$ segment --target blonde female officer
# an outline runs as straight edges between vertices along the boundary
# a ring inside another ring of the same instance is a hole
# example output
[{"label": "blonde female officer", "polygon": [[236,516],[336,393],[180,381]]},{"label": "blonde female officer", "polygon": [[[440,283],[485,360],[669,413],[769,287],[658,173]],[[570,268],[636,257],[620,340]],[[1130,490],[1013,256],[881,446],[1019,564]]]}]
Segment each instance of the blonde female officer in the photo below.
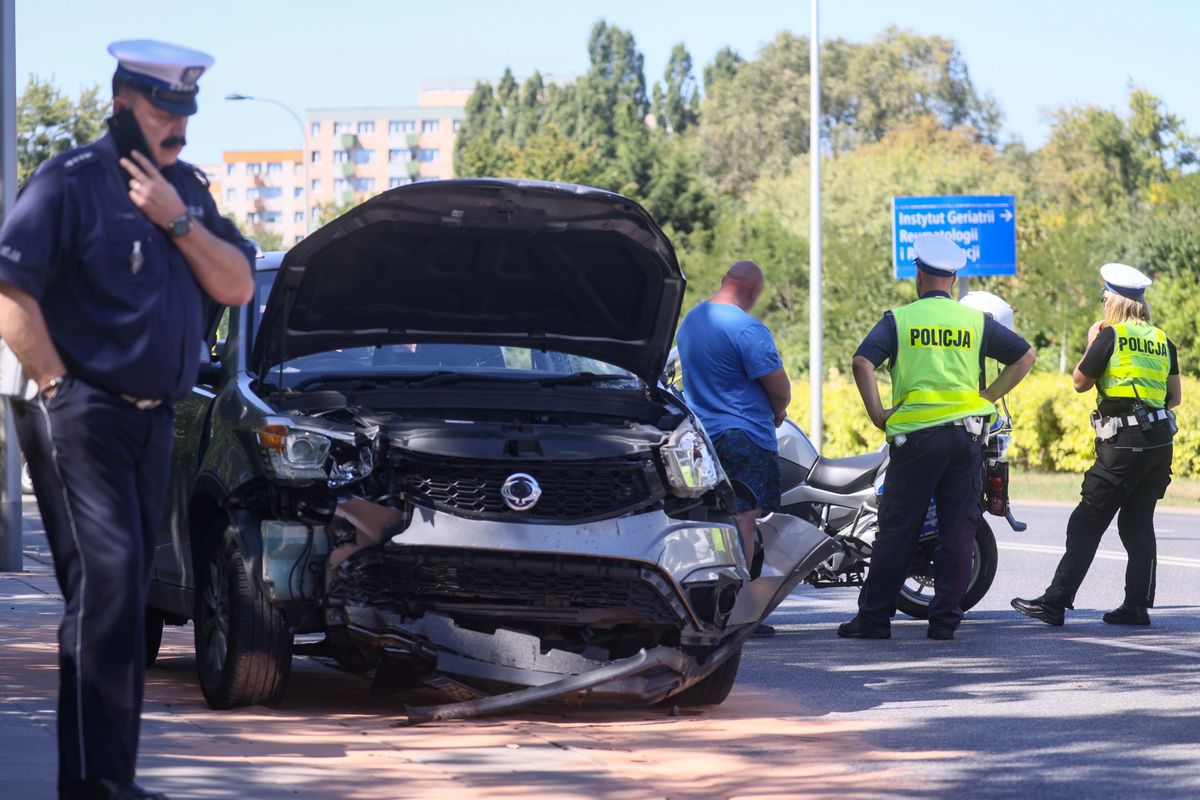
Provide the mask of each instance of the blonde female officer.
[{"label": "blonde female officer", "polygon": [[1110,263],[1101,267],[1105,318],[1092,326],[1088,335],[1088,348],[1074,372],[1074,386],[1079,393],[1097,388],[1097,408],[1091,416],[1096,433],[1096,462],[1084,476],[1081,501],[1068,521],[1065,551],[1050,587],[1036,600],[1013,599],[1012,606],[1022,613],[1052,625],[1061,626],[1096,552],[1101,537],[1116,514],[1119,535],[1128,555],[1124,603],[1102,617],[1107,624],[1148,625],[1155,589],[1156,547],[1152,516],[1171,479],[1172,441],[1176,426],[1172,409],[1181,402],[1181,387],[1175,346],[1162,330],[1151,324],[1150,308],[1143,295],[1152,280],[1128,265]]}]

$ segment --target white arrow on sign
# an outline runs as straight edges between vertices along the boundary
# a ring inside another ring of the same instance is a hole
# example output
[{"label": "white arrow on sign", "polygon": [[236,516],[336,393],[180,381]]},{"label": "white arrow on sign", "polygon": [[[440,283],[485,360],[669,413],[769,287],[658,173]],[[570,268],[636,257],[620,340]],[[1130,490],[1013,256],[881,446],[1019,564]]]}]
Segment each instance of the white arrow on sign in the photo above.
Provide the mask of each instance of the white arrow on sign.
[{"label": "white arrow on sign", "polygon": [[1014,216],[1010,210],[1004,209],[1001,214],[1002,219],[1007,222],[1012,220]]}]

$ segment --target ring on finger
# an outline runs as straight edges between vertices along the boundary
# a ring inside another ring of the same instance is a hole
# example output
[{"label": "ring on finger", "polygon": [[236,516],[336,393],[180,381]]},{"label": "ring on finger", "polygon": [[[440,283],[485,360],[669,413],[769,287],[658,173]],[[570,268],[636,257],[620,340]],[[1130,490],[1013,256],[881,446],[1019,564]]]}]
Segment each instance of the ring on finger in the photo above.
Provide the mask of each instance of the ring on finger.
[{"label": "ring on finger", "polygon": [[141,182],[135,179],[131,181],[131,188],[135,191],[139,191],[142,186]]}]

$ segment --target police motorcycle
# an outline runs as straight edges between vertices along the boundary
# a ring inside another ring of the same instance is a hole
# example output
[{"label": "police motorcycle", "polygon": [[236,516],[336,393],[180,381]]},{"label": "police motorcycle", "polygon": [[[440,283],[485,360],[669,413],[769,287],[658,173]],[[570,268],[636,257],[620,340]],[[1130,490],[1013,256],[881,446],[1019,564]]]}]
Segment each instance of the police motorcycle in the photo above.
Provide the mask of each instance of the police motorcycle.
[{"label": "police motorcycle", "polygon": [[[887,443],[871,453],[841,458],[823,457],[802,428],[789,418],[776,430],[782,479],[781,513],[799,518],[815,525],[838,543],[841,548],[804,579],[815,588],[861,587],[865,580],[878,530],[878,510],[889,460]],[[1007,454],[1012,438],[1012,418],[1003,399],[997,419],[988,427],[984,449],[981,507],[989,514],[1004,517],[1014,531],[1023,532],[1028,526],[1013,517],[1009,501],[1009,469]],[[939,535],[936,503],[931,500],[910,572],[897,600],[898,610],[914,618],[927,619],[934,592],[933,556]],[[976,530],[971,575],[962,605],[964,611],[973,607],[988,593],[997,571],[998,554],[995,536],[986,518],[982,516]],[[986,292],[970,292],[961,302],[990,314],[1007,327],[1013,328],[1013,309],[999,297]],[[678,385],[677,354],[673,351],[667,375]]]}]

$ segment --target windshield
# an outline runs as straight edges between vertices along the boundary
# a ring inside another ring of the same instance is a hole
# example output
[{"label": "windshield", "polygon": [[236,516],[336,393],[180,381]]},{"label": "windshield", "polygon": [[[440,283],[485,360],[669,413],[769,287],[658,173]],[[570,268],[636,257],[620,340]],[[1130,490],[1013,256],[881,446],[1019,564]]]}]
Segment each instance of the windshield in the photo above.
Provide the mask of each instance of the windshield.
[{"label": "windshield", "polygon": [[[517,379],[537,379],[584,374],[610,376],[615,381],[641,383],[636,377],[624,369],[595,359],[553,351],[475,343],[413,343],[352,347],[311,354],[285,361],[281,369],[275,364],[270,371],[276,384],[281,377],[285,389],[301,383],[309,384],[318,376],[336,380],[339,375],[360,377],[409,375],[422,376],[450,373]],[[277,270],[256,272],[256,297],[251,309],[251,328],[257,332]]]}]

